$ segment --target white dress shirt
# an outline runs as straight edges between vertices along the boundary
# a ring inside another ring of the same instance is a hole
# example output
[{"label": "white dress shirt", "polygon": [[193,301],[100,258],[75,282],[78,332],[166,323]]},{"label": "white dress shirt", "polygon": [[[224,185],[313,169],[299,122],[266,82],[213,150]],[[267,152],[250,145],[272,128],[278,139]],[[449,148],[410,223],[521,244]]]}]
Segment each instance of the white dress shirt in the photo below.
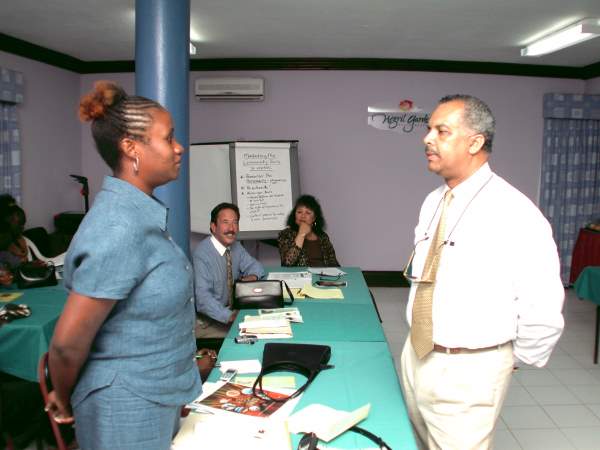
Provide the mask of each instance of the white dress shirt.
[{"label": "white dress shirt", "polygon": [[[515,356],[523,362],[540,367],[546,363],[565,326],[561,311],[565,293],[560,277],[558,256],[550,225],[535,205],[524,195],[492,171],[486,163],[473,175],[452,189],[454,197],[447,210],[445,237],[447,241],[443,248],[437,274],[433,300],[433,342],[446,347],[483,348],[513,340]],[[441,209],[441,200],[449,187],[443,185],[428,195],[421,208],[418,225],[415,229],[415,253],[411,273],[414,277],[421,275],[431,240],[437,226]],[[410,325],[417,283],[413,283],[409,296],[407,318]]]}]

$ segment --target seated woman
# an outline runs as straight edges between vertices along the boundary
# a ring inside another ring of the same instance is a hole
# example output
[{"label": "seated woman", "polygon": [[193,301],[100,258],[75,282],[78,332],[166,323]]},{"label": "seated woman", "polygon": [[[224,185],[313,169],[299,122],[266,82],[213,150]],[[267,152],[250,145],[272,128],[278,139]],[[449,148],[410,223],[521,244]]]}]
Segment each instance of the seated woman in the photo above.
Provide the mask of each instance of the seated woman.
[{"label": "seated woman", "polygon": [[287,220],[287,228],[280,232],[278,239],[278,244],[282,266],[303,266],[318,267],[339,266],[333,246],[325,230],[325,222],[320,205],[315,197],[308,195],[303,195],[297,199],[295,206]]},{"label": "seated woman", "polygon": [[2,217],[2,221],[9,227],[11,235],[11,242],[7,250],[20,260],[22,263],[28,261],[29,257],[29,251],[23,233],[26,222],[26,216],[23,209],[16,205],[12,205],[7,208],[4,213],[4,217]]}]

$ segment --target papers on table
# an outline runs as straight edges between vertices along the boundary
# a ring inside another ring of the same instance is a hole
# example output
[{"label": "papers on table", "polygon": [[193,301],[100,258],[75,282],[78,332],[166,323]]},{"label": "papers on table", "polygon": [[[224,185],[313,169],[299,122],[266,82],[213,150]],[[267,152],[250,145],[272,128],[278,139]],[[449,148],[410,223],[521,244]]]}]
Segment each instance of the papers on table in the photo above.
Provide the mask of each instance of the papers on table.
[{"label": "papers on table", "polygon": [[[212,383],[206,382],[203,386],[203,394],[187,406],[193,410],[184,420],[180,429],[172,444],[171,450],[195,450],[199,448],[217,449],[217,448],[253,450],[291,450],[291,441],[285,420],[291,413],[302,396],[288,400],[268,417],[255,416],[227,409],[220,406],[221,402],[214,403],[218,407],[210,407],[200,402],[214,394],[232,401],[221,404],[235,403],[237,398],[240,404],[236,409],[243,408],[251,412],[251,406],[243,404],[242,397],[247,394],[246,390],[235,387],[230,384],[231,388],[221,389],[221,395],[217,392],[226,384],[222,382]],[[277,389],[270,389],[281,394],[290,395],[293,391]],[[258,409],[254,413],[259,414]]]},{"label": "papers on table", "polygon": [[4,293],[0,293],[0,302],[9,302],[14,300],[22,296],[24,294],[21,292],[2,292]]},{"label": "papers on table", "polygon": [[[282,376],[269,375],[263,376],[262,383],[263,387],[269,390],[278,389],[282,388],[295,390],[297,386],[294,376]],[[246,375],[241,376],[236,376],[233,381],[237,384],[246,385],[244,386],[252,387],[257,377],[258,376]]]},{"label": "papers on table", "polygon": [[259,316],[265,319],[286,319],[291,322],[298,323],[302,323],[303,321],[302,317],[297,307],[283,307],[285,308],[261,309],[258,310]]},{"label": "papers on table", "polygon": [[300,272],[270,272],[267,276],[267,280],[280,280],[285,281],[289,288],[302,288],[306,284],[312,284],[312,274],[307,271],[302,271]]},{"label": "papers on table", "polygon": [[347,274],[345,272],[336,267],[309,267],[308,270],[310,273],[319,275],[323,276],[334,277],[340,277]]},{"label": "papers on table", "polygon": [[255,316],[245,315],[243,322],[239,322],[240,336],[255,336],[259,339],[290,338],[292,337],[292,331],[290,323],[287,319],[266,319],[261,316]]},{"label": "papers on table", "polygon": [[337,288],[331,288],[323,289],[315,287],[311,285],[306,285],[301,291],[306,298],[321,299],[343,299],[344,297],[341,289]]},{"label": "papers on table", "polygon": [[220,372],[224,373],[229,369],[233,369],[237,371],[238,374],[255,373],[259,373],[261,370],[261,362],[256,359],[252,360],[239,360],[221,361],[219,366]]},{"label": "papers on table", "polygon": [[320,404],[311,404],[289,417],[287,421],[289,431],[295,434],[313,432],[323,441],[328,442],[336,437],[368,416],[370,409],[370,404],[367,404],[351,412],[342,411]]}]

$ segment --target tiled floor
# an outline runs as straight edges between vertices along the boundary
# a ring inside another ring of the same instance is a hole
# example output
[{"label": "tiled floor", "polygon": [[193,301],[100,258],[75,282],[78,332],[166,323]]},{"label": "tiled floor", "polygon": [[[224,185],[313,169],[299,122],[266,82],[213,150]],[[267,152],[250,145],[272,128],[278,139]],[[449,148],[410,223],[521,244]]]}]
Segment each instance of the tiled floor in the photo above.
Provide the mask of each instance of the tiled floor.
[{"label": "tiled floor", "polygon": [[[522,367],[513,377],[496,432],[495,450],[600,450],[600,365],[594,365],[592,358],[594,339],[595,307],[592,303],[578,300],[572,290],[567,290],[564,312],[566,324],[564,332],[546,367],[542,369]],[[408,332],[405,313],[408,288],[371,288],[383,318],[383,325],[398,371],[401,350]]]}]

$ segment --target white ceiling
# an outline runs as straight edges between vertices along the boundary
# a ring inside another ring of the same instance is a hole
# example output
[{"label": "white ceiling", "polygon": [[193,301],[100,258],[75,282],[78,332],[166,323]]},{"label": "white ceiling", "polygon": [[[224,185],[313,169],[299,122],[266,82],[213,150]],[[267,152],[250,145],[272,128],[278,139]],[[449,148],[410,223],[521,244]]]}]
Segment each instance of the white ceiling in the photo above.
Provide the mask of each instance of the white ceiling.
[{"label": "white ceiling", "polygon": [[[537,59],[520,57],[520,47],[542,32],[560,27],[586,17],[600,17],[600,0],[288,0],[191,0],[191,26],[196,35],[197,58],[380,58],[452,60],[554,65],[581,67],[600,61],[600,37]],[[87,61],[134,60],[134,0],[0,0],[0,32]]]}]

